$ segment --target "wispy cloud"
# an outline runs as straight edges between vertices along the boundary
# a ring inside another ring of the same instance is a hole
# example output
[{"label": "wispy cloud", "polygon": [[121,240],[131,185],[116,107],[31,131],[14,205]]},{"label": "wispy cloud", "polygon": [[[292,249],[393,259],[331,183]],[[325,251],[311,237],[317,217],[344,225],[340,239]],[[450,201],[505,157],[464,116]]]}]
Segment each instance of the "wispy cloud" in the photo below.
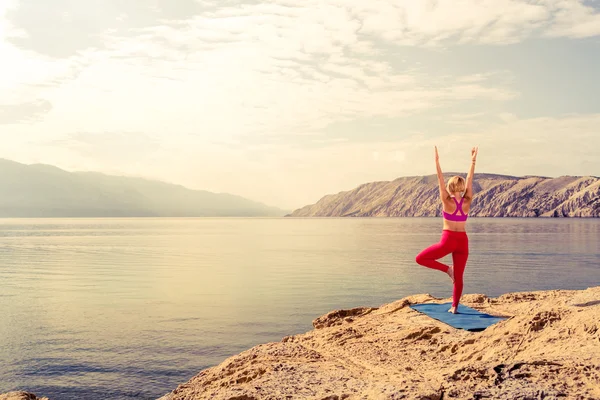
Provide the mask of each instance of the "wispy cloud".
[{"label": "wispy cloud", "polygon": [[48,101],[39,99],[35,101],[16,104],[4,105],[0,104],[0,125],[5,124],[12,124],[26,122],[33,122],[39,120],[45,114],[51,111],[52,106]]},{"label": "wispy cloud", "polygon": [[[180,23],[140,29],[136,37],[108,36],[109,56],[127,60],[127,64],[149,76],[163,76],[180,80],[188,90],[187,97],[199,111],[204,126],[211,126],[223,135],[275,135],[316,133],[333,122],[373,116],[401,116],[440,106],[450,101],[481,99],[492,101],[506,101],[518,95],[515,90],[504,85],[499,87],[486,82],[483,75],[471,82],[456,82],[456,77],[431,77],[414,65],[399,69],[375,52],[369,57],[357,49],[376,48],[371,40],[361,37],[362,22],[349,8],[339,4],[321,5],[309,3],[304,7],[292,6],[284,2],[230,7],[209,11]],[[129,77],[114,84],[129,86],[132,81]],[[196,93],[191,100],[189,91]]]},{"label": "wispy cloud", "polygon": [[600,35],[600,10],[584,3],[577,1],[562,1],[553,3],[552,10],[554,13],[551,24],[545,34],[551,37],[561,37],[582,38]]}]

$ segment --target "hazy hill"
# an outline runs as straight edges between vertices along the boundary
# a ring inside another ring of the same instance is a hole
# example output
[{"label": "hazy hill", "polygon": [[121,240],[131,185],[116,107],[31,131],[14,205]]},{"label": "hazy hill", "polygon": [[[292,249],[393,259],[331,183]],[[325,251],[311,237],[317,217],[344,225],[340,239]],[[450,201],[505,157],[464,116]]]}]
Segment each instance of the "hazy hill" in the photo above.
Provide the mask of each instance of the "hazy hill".
[{"label": "hazy hill", "polygon": [[[591,176],[566,176],[555,178],[532,176],[519,177],[490,174],[474,174],[474,201],[470,212],[470,216],[494,217],[600,217],[600,178]],[[406,217],[442,216],[436,175],[397,178],[390,182],[374,182],[361,185],[353,190],[325,196],[315,204],[306,206],[293,212],[290,216],[298,217],[381,216]],[[446,181],[455,173],[444,174]]]},{"label": "hazy hill", "polygon": [[285,211],[237,196],[193,190],[177,185],[137,178],[113,176],[90,172],[68,172],[49,165],[26,165],[11,161],[0,159],[0,217],[184,217],[207,216],[283,216]]}]

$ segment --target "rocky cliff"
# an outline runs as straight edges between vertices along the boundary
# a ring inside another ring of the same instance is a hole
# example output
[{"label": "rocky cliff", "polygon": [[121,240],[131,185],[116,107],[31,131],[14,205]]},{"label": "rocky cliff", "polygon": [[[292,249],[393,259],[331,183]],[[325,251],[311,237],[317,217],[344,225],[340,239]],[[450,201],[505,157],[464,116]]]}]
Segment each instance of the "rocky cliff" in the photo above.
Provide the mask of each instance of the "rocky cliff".
[{"label": "rocky cliff", "polygon": [[[518,177],[489,174],[475,174],[473,183],[474,197],[469,216],[486,217],[600,217],[600,178],[591,176],[566,176],[555,178],[532,176]],[[314,205],[309,205],[295,211],[287,216],[298,217],[340,217],[344,216],[365,217],[428,217],[441,216],[441,206],[436,175],[397,178],[390,182],[376,182],[364,184],[350,191],[325,196]],[[456,173],[448,173],[444,175],[446,180]]]},{"label": "rocky cliff", "polygon": [[229,358],[219,365],[205,370],[159,400],[279,400],[283,399],[298,400],[387,400],[410,399],[430,400],[463,399],[600,399],[600,286],[574,292],[563,290],[511,293],[493,299],[478,293],[463,296],[462,303],[490,314],[510,317],[478,333],[455,329],[409,308],[410,304],[426,302],[448,303],[451,299],[438,299],[426,294],[412,296],[375,308],[364,307],[332,312],[313,321],[315,329],[303,334],[285,337],[281,341],[260,345]]}]

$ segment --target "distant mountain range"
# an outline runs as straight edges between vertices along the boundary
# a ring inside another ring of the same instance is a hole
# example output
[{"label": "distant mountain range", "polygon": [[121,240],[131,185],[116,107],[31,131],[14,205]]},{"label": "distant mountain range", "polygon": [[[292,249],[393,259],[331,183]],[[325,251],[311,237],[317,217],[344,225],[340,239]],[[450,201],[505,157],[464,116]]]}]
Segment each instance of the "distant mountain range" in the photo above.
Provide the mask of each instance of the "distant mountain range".
[{"label": "distant mountain range", "polygon": [[206,191],[191,190],[182,186],[138,178],[113,176],[92,172],[68,172],[49,165],[26,165],[11,161],[0,159],[0,217],[213,217],[236,216],[283,216],[286,211],[230,194],[219,194]]},{"label": "distant mountain range", "polygon": [[[533,176],[518,177],[483,173],[474,175],[474,199],[469,215],[479,217],[600,217],[600,178],[592,176],[564,176],[556,178]],[[295,211],[287,216],[298,217],[385,217],[440,217],[442,212],[436,175],[397,178],[395,181],[367,183],[359,186],[353,190],[325,196],[314,205],[309,205]],[[445,180],[454,175],[466,176],[465,174],[446,173]]]}]

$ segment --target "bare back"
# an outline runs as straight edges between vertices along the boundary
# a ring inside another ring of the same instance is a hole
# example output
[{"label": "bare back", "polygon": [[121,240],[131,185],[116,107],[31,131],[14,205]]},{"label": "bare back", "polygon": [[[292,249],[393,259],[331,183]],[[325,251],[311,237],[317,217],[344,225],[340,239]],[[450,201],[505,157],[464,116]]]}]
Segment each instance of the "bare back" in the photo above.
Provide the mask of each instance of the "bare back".
[{"label": "bare back", "polygon": [[[443,229],[448,230],[462,232],[466,232],[466,222],[446,220],[448,219],[442,217],[443,221]],[[442,202],[442,206],[443,210],[447,213],[452,214],[456,211],[457,205],[453,198],[449,197]],[[466,215],[469,212],[472,201],[472,199],[465,197],[462,206],[462,210]]]}]

